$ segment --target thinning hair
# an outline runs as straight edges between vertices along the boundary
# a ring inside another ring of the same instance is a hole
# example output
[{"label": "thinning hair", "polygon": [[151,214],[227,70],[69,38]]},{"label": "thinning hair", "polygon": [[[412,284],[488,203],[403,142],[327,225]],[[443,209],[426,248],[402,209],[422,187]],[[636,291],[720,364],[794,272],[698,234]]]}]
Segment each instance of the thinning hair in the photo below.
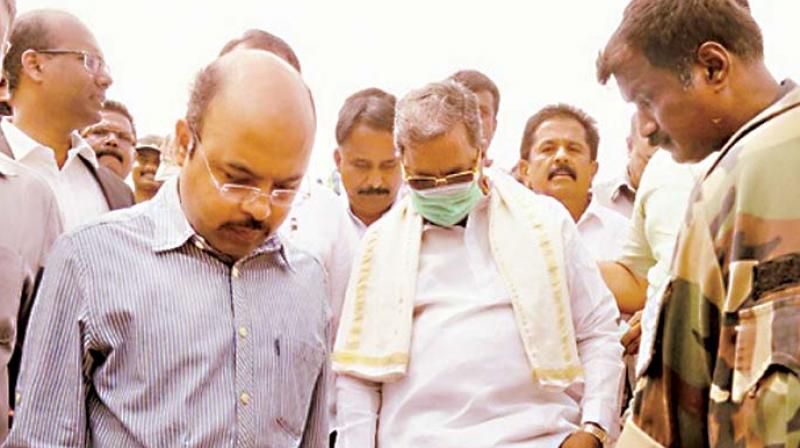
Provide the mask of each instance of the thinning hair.
[{"label": "thinning hair", "polygon": [[186,119],[189,128],[198,135],[202,132],[205,114],[212,100],[218,91],[222,83],[222,78],[218,64],[219,58],[202,69],[197,74],[191,88],[189,100],[187,108]]},{"label": "thinning hair", "polygon": [[499,90],[495,83],[487,76],[480,71],[469,69],[465,69],[457,72],[450,76],[450,79],[454,80],[462,84],[477,95],[478,94],[483,91],[487,91],[493,96],[494,117],[496,118],[499,110],[500,96]]},{"label": "thinning hair", "polygon": [[524,130],[520,147],[520,159],[527,160],[529,159],[531,148],[533,146],[535,134],[539,127],[547,121],[556,118],[568,118],[573,119],[579,123],[584,129],[586,137],[586,142],[590,150],[590,157],[594,162],[597,158],[599,143],[599,133],[594,119],[581,109],[567,104],[561,103],[547,106],[536,113],[528,119]]},{"label": "thinning hair", "polygon": [[296,54],[289,44],[279,37],[260,29],[249,29],[240,37],[233,39],[226,43],[219,55],[220,57],[232,51],[237,48],[247,48],[263,50],[274,54],[284,60],[299,72],[301,72],[301,66],[298,58]]},{"label": "thinning hair", "polygon": [[632,0],[625,10],[622,21],[597,59],[597,78],[603,85],[618,69],[623,48],[628,47],[640,51],[652,66],[674,71],[686,86],[690,80],[690,69],[697,59],[697,51],[705,42],[716,42],[747,62],[763,58],[763,38],[760,28],[751,15],[747,0]]},{"label": "thinning hair", "polygon": [[394,132],[395,145],[402,153],[409,144],[426,142],[445,134],[458,124],[463,123],[466,129],[470,142],[480,150],[485,149],[485,140],[482,134],[481,119],[476,95],[462,84],[449,79],[444,81],[429,84],[420,89],[412,91],[399,101],[396,112]]},{"label": "thinning hair", "polygon": [[9,51],[5,54],[3,63],[4,69],[4,76],[8,84],[9,93],[15,91],[19,84],[22,70],[22,54],[28,50],[46,50],[52,45],[52,37],[50,33],[48,21],[40,11],[35,11],[23,15],[13,23],[9,40]]},{"label": "thinning hair", "polygon": [[134,120],[132,115],[126,106],[122,103],[118,101],[107,99],[103,105],[103,111],[110,112],[114,112],[119,114],[125,117],[129,121],[134,138],[136,137],[136,129]]},{"label": "thinning hair", "polygon": [[395,96],[377,88],[368,88],[357,92],[347,98],[339,113],[335,132],[337,144],[342,145],[346,141],[356,124],[364,124],[375,130],[392,133],[394,126],[396,100]]}]

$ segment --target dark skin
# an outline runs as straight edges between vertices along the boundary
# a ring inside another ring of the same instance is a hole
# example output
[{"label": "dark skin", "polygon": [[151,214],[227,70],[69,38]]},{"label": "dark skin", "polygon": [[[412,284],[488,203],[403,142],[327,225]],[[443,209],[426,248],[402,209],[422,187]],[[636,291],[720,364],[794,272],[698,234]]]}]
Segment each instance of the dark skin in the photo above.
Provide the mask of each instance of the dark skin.
[{"label": "dark skin", "polygon": [[689,69],[689,84],[684,84],[675,71],[652,66],[641,52],[630,46],[625,46],[618,52],[618,63],[614,75],[624,99],[636,105],[642,135],[648,137],[651,143],[670,152],[677,162],[698,162],[723,145],[739,128],[775,101],[779,97],[780,86],[767,70],[762,60],[746,60],[730,52],[718,42],[706,42],[697,49],[694,62]]},{"label": "dark skin", "polygon": [[[650,143],[669,151],[677,162],[696,162],[702,160],[712,152],[720,149],[736,131],[780,97],[780,85],[770,74],[761,58],[746,59],[734,54],[717,42],[709,41],[699,46],[689,72],[690,85],[684,85],[674,71],[652,66],[643,54],[629,45],[617,49],[617,65],[614,75],[623,97],[636,105],[641,135],[650,139]],[[635,315],[630,329],[622,338],[628,354],[637,352],[642,330],[638,319]],[[604,270],[604,277],[608,283],[609,277]],[[616,292],[615,286],[609,283],[610,288]],[[690,115],[685,110],[693,110]]]}]

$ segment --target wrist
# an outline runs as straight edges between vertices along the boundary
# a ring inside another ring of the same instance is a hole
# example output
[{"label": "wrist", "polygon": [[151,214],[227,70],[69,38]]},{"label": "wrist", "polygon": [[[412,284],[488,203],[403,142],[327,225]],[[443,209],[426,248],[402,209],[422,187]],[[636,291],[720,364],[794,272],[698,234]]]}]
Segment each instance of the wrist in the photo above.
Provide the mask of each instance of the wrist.
[{"label": "wrist", "polygon": [[604,448],[608,445],[609,441],[608,433],[603,427],[596,423],[592,422],[586,422],[581,426],[580,431],[587,433],[593,437],[597,442],[596,446]]}]

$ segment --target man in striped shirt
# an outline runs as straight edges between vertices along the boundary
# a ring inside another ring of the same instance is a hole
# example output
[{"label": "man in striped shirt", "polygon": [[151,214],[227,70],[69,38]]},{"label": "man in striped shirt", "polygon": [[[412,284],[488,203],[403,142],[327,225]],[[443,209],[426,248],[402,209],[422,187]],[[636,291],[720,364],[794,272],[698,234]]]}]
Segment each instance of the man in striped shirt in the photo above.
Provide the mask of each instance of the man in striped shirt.
[{"label": "man in striped shirt", "polygon": [[274,233],[285,217],[308,164],[315,128],[315,118],[308,90],[297,72],[277,57],[261,51],[241,50],[225,55],[200,72],[194,85],[186,118],[175,125],[182,173],[164,185],[155,198],[131,209],[107,215],[62,237],[54,247],[33,313],[17,396],[17,418],[7,446],[99,446],[325,447],[328,439],[327,397],[329,314],[323,269],[313,257],[280,240]]}]

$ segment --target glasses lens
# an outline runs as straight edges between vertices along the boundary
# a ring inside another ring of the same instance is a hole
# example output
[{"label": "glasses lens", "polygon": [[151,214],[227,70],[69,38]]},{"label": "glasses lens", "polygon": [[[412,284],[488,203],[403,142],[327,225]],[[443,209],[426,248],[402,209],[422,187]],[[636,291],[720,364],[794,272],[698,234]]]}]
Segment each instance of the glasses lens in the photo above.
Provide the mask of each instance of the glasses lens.
[{"label": "glasses lens", "polygon": [[470,182],[474,180],[474,174],[471,170],[470,172],[458,173],[450,175],[446,177],[446,184],[449,185],[457,184],[466,183]]},{"label": "glasses lens", "polygon": [[296,191],[292,190],[274,190],[271,194],[271,200],[274,205],[281,207],[285,207],[290,206],[293,202],[296,196]]},{"label": "glasses lens", "polygon": [[419,190],[423,190],[432,188],[436,186],[436,179],[420,178],[409,178],[407,181],[409,185],[412,189]]}]

